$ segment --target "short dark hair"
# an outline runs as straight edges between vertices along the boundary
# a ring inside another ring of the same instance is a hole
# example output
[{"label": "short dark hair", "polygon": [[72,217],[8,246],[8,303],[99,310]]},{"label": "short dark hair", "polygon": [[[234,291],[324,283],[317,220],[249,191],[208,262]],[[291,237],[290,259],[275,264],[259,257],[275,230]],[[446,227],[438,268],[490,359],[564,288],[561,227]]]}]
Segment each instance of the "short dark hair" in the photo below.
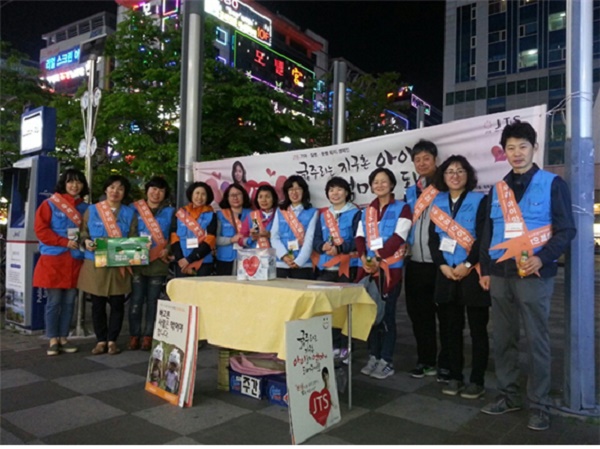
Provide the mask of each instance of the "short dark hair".
[{"label": "short dark hair", "polygon": [[463,169],[467,171],[467,181],[465,187],[465,191],[472,191],[477,185],[478,179],[475,170],[465,157],[461,155],[450,155],[439,167],[434,177],[433,184],[439,191],[448,191],[449,189],[444,178],[444,173],[452,163],[459,163]]},{"label": "short dark hair", "polygon": [[129,199],[129,194],[131,190],[131,185],[129,180],[125,177],[121,175],[110,175],[105,181],[102,187],[102,191],[105,192],[107,188],[115,182],[119,182],[124,188],[124,192],[123,203],[127,203]]},{"label": "short dark hair", "polygon": [[214,199],[214,194],[211,187],[205,182],[198,181],[189,185],[186,190],[186,197],[191,204],[192,198],[193,193],[196,188],[200,187],[204,188],[207,195],[207,200],[206,205],[210,205]]},{"label": "short dark hair", "polygon": [[234,183],[237,182],[235,178],[235,172],[237,167],[241,167],[243,174],[242,178],[242,182],[247,182],[246,177],[246,171],[243,165],[240,161],[235,161],[232,166],[232,170],[231,174],[232,176],[232,180]]},{"label": "short dark hair", "polygon": [[537,140],[537,134],[535,130],[530,123],[526,122],[516,121],[512,123],[505,126],[502,132],[501,137],[500,143],[503,149],[505,149],[507,140],[510,138],[516,138],[525,139],[529,141],[532,146],[536,144]]},{"label": "short dark hair", "polygon": [[261,210],[258,201],[258,196],[260,192],[265,191],[269,192],[271,194],[273,201],[272,207],[276,207],[278,202],[278,196],[276,191],[272,186],[268,184],[266,184],[259,186],[259,187],[254,195],[253,205],[257,210]]},{"label": "short dark hair", "polygon": [[381,167],[379,167],[370,173],[368,178],[369,184],[371,187],[376,176],[380,173],[385,173],[389,179],[392,184],[392,190],[394,189],[397,183],[396,178],[392,171],[387,168]]},{"label": "short dark hair", "polygon": [[89,186],[87,180],[85,176],[80,170],[73,168],[68,168],[61,174],[59,178],[55,187],[55,192],[61,194],[66,193],[66,183],[74,180],[82,183],[83,185],[82,189],[80,193],[80,197],[84,197],[90,193]]},{"label": "short dark hair", "polygon": [[230,205],[229,201],[228,196],[231,190],[235,188],[241,192],[243,196],[243,201],[242,208],[248,209],[251,208],[251,204],[249,196],[247,192],[239,183],[234,183],[229,185],[223,194],[223,198],[219,204],[220,209],[230,209]]},{"label": "short dark hair", "polygon": [[288,190],[296,183],[303,189],[302,199],[301,201],[304,208],[307,209],[312,207],[310,200],[310,194],[308,185],[306,181],[301,176],[297,175],[293,175],[288,177],[284,183],[282,188],[284,195],[284,199],[280,205],[281,210],[285,210],[291,205],[291,201],[289,198]]},{"label": "short dark hair", "polygon": [[438,150],[436,145],[432,142],[428,140],[421,139],[414,145],[411,151],[411,159],[413,162],[416,155],[422,152],[427,152],[434,156],[436,159],[438,155]]},{"label": "short dark hair", "polygon": [[339,177],[332,177],[327,183],[325,187],[325,194],[328,199],[328,192],[330,188],[334,187],[338,187],[343,188],[347,192],[346,197],[346,202],[351,202],[354,198],[354,194],[349,183],[343,178]]},{"label": "short dark hair", "polygon": [[170,187],[167,182],[163,177],[159,176],[153,176],[145,185],[145,194],[147,195],[148,191],[150,187],[155,187],[159,189],[164,189],[165,191],[165,199],[169,197],[170,195]]}]

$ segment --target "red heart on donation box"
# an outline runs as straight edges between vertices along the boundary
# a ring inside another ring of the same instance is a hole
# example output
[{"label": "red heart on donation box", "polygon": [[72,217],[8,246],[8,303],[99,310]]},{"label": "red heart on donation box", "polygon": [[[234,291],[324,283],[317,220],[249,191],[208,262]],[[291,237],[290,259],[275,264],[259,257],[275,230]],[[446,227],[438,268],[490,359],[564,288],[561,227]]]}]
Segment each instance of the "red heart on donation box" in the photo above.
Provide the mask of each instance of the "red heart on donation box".
[{"label": "red heart on donation box", "polygon": [[312,416],[315,420],[318,423],[322,426],[325,426],[329,414],[331,409],[331,397],[330,392],[326,389],[324,389],[319,392],[314,390],[310,397],[309,407],[309,411]]},{"label": "red heart on donation box", "polygon": [[260,265],[260,261],[258,257],[257,256],[253,256],[244,260],[243,261],[243,267],[246,272],[249,276],[254,276],[254,275],[257,271]]}]

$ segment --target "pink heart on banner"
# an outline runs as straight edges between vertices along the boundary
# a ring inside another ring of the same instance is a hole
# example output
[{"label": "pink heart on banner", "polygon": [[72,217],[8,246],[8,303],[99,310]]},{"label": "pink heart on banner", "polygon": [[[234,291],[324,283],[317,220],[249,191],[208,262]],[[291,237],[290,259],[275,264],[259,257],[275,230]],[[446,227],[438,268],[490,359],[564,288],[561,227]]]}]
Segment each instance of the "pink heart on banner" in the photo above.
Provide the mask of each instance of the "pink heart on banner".
[{"label": "pink heart on banner", "polygon": [[212,172],[211,175],[216,178],[220,180],[221,178],[221,173]]},{"label": "pink heart on banner", "polygon": [[274,170],[269,169],[271,168],[267,168],[266,171],[269,176],[274,176],[276,173],[276,171]]}]

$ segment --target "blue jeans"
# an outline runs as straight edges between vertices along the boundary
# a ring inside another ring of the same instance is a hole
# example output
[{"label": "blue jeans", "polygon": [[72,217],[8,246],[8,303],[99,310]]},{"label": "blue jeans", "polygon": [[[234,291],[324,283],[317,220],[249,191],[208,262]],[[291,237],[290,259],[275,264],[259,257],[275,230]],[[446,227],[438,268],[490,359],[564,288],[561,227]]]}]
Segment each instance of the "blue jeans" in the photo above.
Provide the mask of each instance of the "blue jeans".
[{"label": "blue jeans", "polygon": [[45,308],[45,320],[46,336],[50,338],[68,337],[71,321],[73,316],[74,306],[78,291],[77,289],[51,289],[46,289],[48,297]]},{"label": "blue jeans", "polygon": [[396,304],[401,292],[402,282],[400,282],[388,293],[381,296],[385,303],[385,309],[382,321],[371,329],[368,340],[369,353],[378,359],[382,359],[393,365],[393,357],[395,346],[397,332],[396,327]]},{"label": "blue jeans", "polygon": [[[138,274],[134,274],[132,281],[132,292],[129,303],[129,325],[130,335],[138,337],[143,336],[152,336],[153,332],[157,309],[157,301],[167,276],[146,276]],[[146,304],[145,323],[142,330],[142,318],[144,306]]]}]

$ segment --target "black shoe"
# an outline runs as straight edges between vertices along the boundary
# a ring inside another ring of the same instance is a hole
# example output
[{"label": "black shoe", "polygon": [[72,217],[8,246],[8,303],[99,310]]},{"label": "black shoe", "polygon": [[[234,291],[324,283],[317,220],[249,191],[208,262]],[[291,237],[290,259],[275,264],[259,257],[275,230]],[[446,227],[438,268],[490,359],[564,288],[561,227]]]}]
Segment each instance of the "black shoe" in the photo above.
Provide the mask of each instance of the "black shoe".
[{"label": "black shoe", "polygon": [[409,373],[412,378],[416,378],[418,379],[423,378],[426,376],[434,376],[438,373],[435,367],[427,366],[429,365],[418,364],[416,368],[410,371],[409,372]]},{"label": "black shoe", "polygon": [[441,368],[438,370],[437,377],[437,382],[439,383],[448,384],[450,380],[450,371],[447,369]]}]

